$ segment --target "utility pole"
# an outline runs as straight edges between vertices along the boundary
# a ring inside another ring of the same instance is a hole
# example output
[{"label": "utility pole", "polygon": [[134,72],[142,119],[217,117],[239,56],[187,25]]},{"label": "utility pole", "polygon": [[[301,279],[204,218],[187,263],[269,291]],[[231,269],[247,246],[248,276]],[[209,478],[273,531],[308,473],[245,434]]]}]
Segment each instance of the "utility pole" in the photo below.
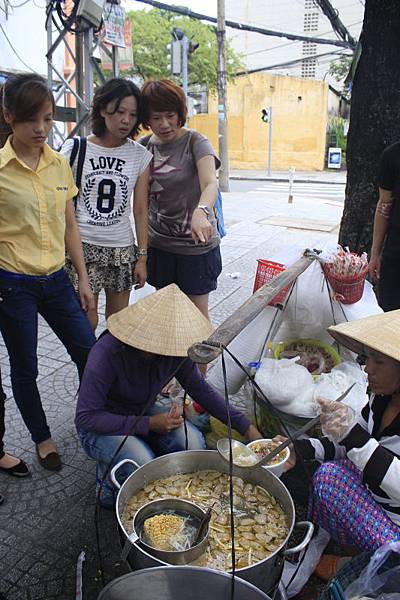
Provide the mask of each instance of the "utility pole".
[{"label": "utility pole", "polygon": [[271,105],[269,108],[269,131],[268,152],[268,174],[269,178],[271,176],[272,156],[272,137],[273,115],[273,110]]},{"label": "utility pole", "polygon": [[185,34],[181,40],[182,50],[182,88],[185,94],[187,101],[188,99],[188,59],[189,41]]},{"label": "utility pole", "polygon": [[219,172],[219,186],[221,191],[225,192],[229,191],[229,172],[228,149],[227,124],[226,87],[226,48],[225,43],[226,39],[225,18],[225,0],[218,0],[217,11],[217,34],[218,56],[217,86],[218,94],[218,127],[219,149],[219,155],[221,162],[221,168]]}]

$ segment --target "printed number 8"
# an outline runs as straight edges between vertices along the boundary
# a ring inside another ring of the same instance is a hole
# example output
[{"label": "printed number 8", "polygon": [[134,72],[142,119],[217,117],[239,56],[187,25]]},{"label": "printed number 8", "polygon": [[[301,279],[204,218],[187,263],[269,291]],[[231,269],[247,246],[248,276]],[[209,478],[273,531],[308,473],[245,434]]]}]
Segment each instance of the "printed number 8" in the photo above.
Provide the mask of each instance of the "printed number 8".
[{"label": "printed number 8", "polygon": [[114,181],[110,179],[105,179],[100,182],[98,186],[97,207],[98,212],[105,214],[112,212],[114,208],[115,200],[116,185]]}]

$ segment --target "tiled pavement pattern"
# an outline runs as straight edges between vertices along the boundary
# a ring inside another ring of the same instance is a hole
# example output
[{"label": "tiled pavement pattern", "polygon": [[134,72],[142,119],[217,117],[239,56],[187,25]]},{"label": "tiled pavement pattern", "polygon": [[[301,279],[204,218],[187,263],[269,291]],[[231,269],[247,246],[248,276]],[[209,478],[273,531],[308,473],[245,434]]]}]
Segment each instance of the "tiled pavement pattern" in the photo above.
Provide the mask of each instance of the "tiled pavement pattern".
[{"label": "tiled pavement pattern", "polygon": [[[79,445],[73,423],[77,377],[76,371],[64,349],[45,323],[41,322],[39,328],[39,387],[52,433],[62,456],[63,468],[59,473],[47,472],[38,465],[35,455],[35,448],[15,407],[10,386],[8,361],[4,344],[0,342],[0,361],[4,385],[8,398],[6,405],[6,449],[25,459],[32,471],[32,478],[19,480],[0,473],[0,490],[6,497],[6,501],[0,508],[0,592],[9,600],[71,600],[75,598],[75,579],[76,561],[82,549],[87,553],[84,565],[83,600],[95,600],[101,588],[98,558],[96,552],[94,520],[94,463],[86,458]],[[275,214],[340,221],[341,206],[333,207],[315,199],[289,206],[283,196],[265,197],[261,194],[231,193],[225,195],[223,204],[229,233],[222,243],[223,271],[220,277],[218,290],[210,296],[211,314],[214,324],[218,325],[238,307],[252,292],[256,258],[269,258],[285,246],[295,244],[302,248],[321,245],[325,240],[336,240],[336,234],[325,234],[261,225],[257,222]],[[105,576],[107,581],[125,572],[126,568],[119,560],[119,544],[116,521],[112,512],[100,510],[100,537]],[[229,276],[233,273],[241,274],[235,279]]]}]

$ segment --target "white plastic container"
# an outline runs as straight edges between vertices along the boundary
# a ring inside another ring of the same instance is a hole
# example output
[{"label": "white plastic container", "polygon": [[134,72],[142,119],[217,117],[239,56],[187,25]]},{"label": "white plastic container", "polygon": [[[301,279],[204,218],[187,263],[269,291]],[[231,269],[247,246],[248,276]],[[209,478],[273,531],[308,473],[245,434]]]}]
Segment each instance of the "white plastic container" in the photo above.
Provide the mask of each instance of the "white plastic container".
[{"label": "white plastic container", "polygon": [[[285,448],[282,452],[283,453],[283,457],[280,461],[263,467],[273,473],[275,476],[280,477],[284,471],[284,465],[290,456],[290,452],[289,448]],[[254,451],[254,446],[260,445],[260,444],[264,445],[270,444],[272,440],[264,438],[265,439],[260,439],[253,441],[248,444],[248,447]]]}]

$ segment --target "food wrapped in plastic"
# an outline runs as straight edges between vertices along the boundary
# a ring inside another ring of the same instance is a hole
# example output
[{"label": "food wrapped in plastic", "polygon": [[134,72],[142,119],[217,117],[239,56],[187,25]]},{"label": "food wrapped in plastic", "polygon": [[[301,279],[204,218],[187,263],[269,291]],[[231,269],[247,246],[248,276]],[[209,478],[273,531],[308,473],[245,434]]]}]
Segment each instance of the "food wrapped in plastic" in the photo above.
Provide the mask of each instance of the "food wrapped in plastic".
[{"label": "food wrapped in plastic", "polygon": [[272,404],[282,411],[299,416],[311,416],[318,413],[318,407],[314,397],[314,379],[308,370],[303,366],[297,364],[297,357],[290,359],[283,359],[279,360],[271,359],[264,359],[256,374],[255,380],[269,400]]},{"label": "food wrapped in plastic", "polygon": [[196,530],[193,524],[190,524],[189,519],[177,514],[171,513],[161,513],[148,518],[143,522],[142,540],[148,545],[158,550],[169,551],[182,551],[191,547],[193,542]]}]

